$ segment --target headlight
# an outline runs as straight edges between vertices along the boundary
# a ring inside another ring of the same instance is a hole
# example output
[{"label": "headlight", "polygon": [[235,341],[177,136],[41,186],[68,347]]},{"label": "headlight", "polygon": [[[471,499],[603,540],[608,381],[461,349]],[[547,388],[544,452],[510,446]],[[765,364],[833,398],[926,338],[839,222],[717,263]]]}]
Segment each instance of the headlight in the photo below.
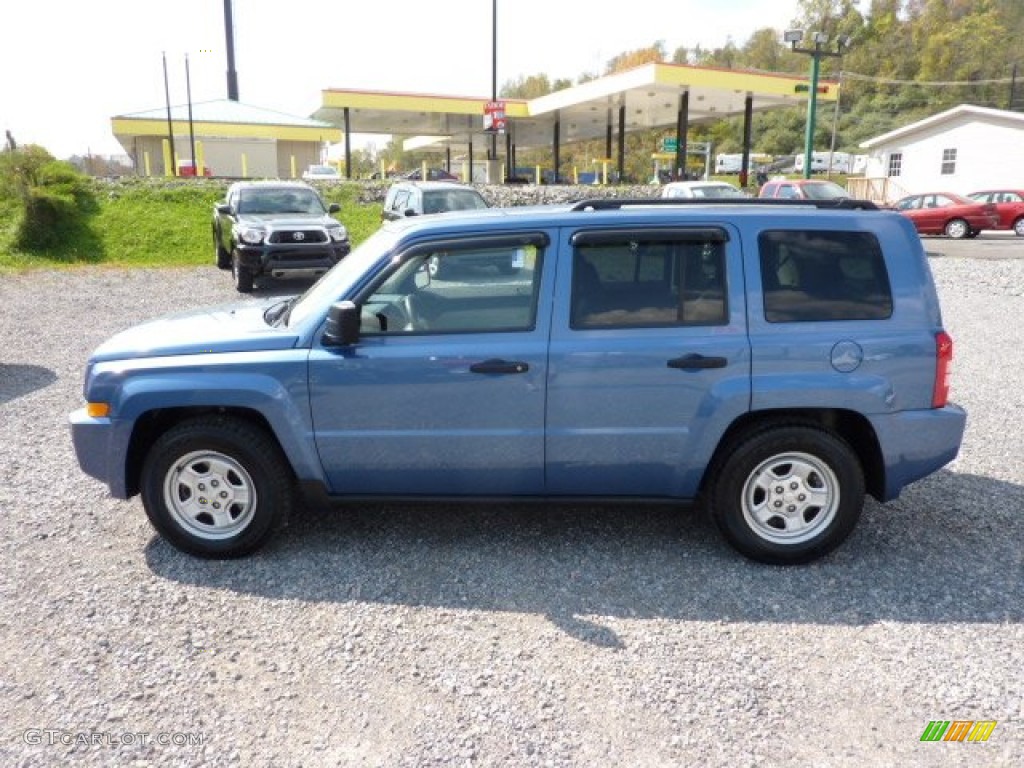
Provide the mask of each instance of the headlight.
[{"label": "headlight", "polygon": [[336,242],[342,242],[348,239],[346,229],[341,226],[327,229],[332,240]]},{"label": "headlight", "polygon": [[259,229],[244,229],[240,231],[240,238],[246,243],[255,245],[261,243],[265,235],[264,231]]}]

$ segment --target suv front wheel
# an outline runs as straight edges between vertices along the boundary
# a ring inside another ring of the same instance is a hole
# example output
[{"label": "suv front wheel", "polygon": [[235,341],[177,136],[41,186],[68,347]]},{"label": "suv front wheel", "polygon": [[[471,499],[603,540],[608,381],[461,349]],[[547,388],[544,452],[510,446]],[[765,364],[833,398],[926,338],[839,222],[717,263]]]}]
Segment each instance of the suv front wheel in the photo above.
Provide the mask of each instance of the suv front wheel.
[{"label": "suv front wheel", "polygon": [[142,470],[141,489],[143,504],[148,517],[158,532],[178,549],[202,557],[235,557],[245,555],[257,549],[289,514],[292,502],[291,473],[275,442],[262,430],[244,421],[229,417],[209,417],[186,421],[171,429],[159,438],[148,453]]},{"label": "suv front wheel", "polygon": [[712,515],[721,532],[737,550],[752,559],[771,564],[793,564],[809,562],[833,550],[850,534],[860,515],[865,496],[863,473],[858,457],[845,441],[833,434],[812,426],[784,425],[754,433],[738,443],[724,459],[712,479],[709,496]]},{"label": "suv front wheel", "polygon": [[252,293],[254,286],[254,272],[251,268],[241,264],[239,255],[236,252],[231,259],[232,273],[236,289],[240,293]]},{"label": "suv front wheel", "polygon": [[219,235],[215,227],[212,232],[215,254],[215,258],[217,267],[222,270],[227,270],[232,268],[232,256],[230,252],[224,249],[221,243]]}]

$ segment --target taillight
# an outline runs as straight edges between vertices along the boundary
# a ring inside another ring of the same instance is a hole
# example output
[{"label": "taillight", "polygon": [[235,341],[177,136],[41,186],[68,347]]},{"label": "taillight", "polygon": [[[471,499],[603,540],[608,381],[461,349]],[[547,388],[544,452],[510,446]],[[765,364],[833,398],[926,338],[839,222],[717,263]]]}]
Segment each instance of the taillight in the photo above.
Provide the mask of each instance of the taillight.
[{"label": "taillight", "polygon": [[953,355],[953,341],[950,335],[943,330],[935,335],[936,347],[936,371],[933,391],[932,408],[942,408],[947,404],[950,386],[950,372]]}]

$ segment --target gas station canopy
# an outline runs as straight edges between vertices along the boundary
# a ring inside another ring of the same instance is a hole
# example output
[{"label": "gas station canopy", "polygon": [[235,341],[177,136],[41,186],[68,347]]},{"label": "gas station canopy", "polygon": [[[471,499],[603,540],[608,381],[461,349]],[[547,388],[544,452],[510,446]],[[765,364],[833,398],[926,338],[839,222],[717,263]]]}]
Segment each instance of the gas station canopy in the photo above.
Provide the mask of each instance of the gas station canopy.
[{"label": "gas station canopy", "polygon": [[[651,63],[530,100],[504,100],[506,129],[517,149],[527,149],[607,137],[613,128],[625,132],[703,122],[749,113],[798,105],[808,100],[808,78],[789,75],[658,63]],[[483,130],[483,118],[489,99],[422,94],[330,89],[322,91],[322,106],[312,116],[343,129],[348,143],[348,134],[387,134],[406,138],[406,148],[464,148],[472,141],[489,135]],[[818,101],[834,101],[838,96],[838,82],[823,80],[819,82]]]}]

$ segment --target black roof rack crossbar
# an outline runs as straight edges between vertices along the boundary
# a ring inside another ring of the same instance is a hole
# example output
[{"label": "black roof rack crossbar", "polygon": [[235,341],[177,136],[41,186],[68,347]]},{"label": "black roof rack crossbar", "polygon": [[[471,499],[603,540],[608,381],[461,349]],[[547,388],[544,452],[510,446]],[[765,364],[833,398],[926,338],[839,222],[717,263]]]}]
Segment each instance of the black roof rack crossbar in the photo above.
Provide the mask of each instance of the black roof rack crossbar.
[{"label": "black roof rack crossbar", "polygon": [[813,207],[821,209],[870,210],[878,210],[878,206],[873,201],[848,198],[844,199],[818,200],[766,198],[602,198],[581,200],[573,204],[570,210],[574,211],[597,210],[612,210],[635,206],[645,207],[658,206],[686,206],[690,205],[703,206],[713,205],[726,206],[756,206]]}]

